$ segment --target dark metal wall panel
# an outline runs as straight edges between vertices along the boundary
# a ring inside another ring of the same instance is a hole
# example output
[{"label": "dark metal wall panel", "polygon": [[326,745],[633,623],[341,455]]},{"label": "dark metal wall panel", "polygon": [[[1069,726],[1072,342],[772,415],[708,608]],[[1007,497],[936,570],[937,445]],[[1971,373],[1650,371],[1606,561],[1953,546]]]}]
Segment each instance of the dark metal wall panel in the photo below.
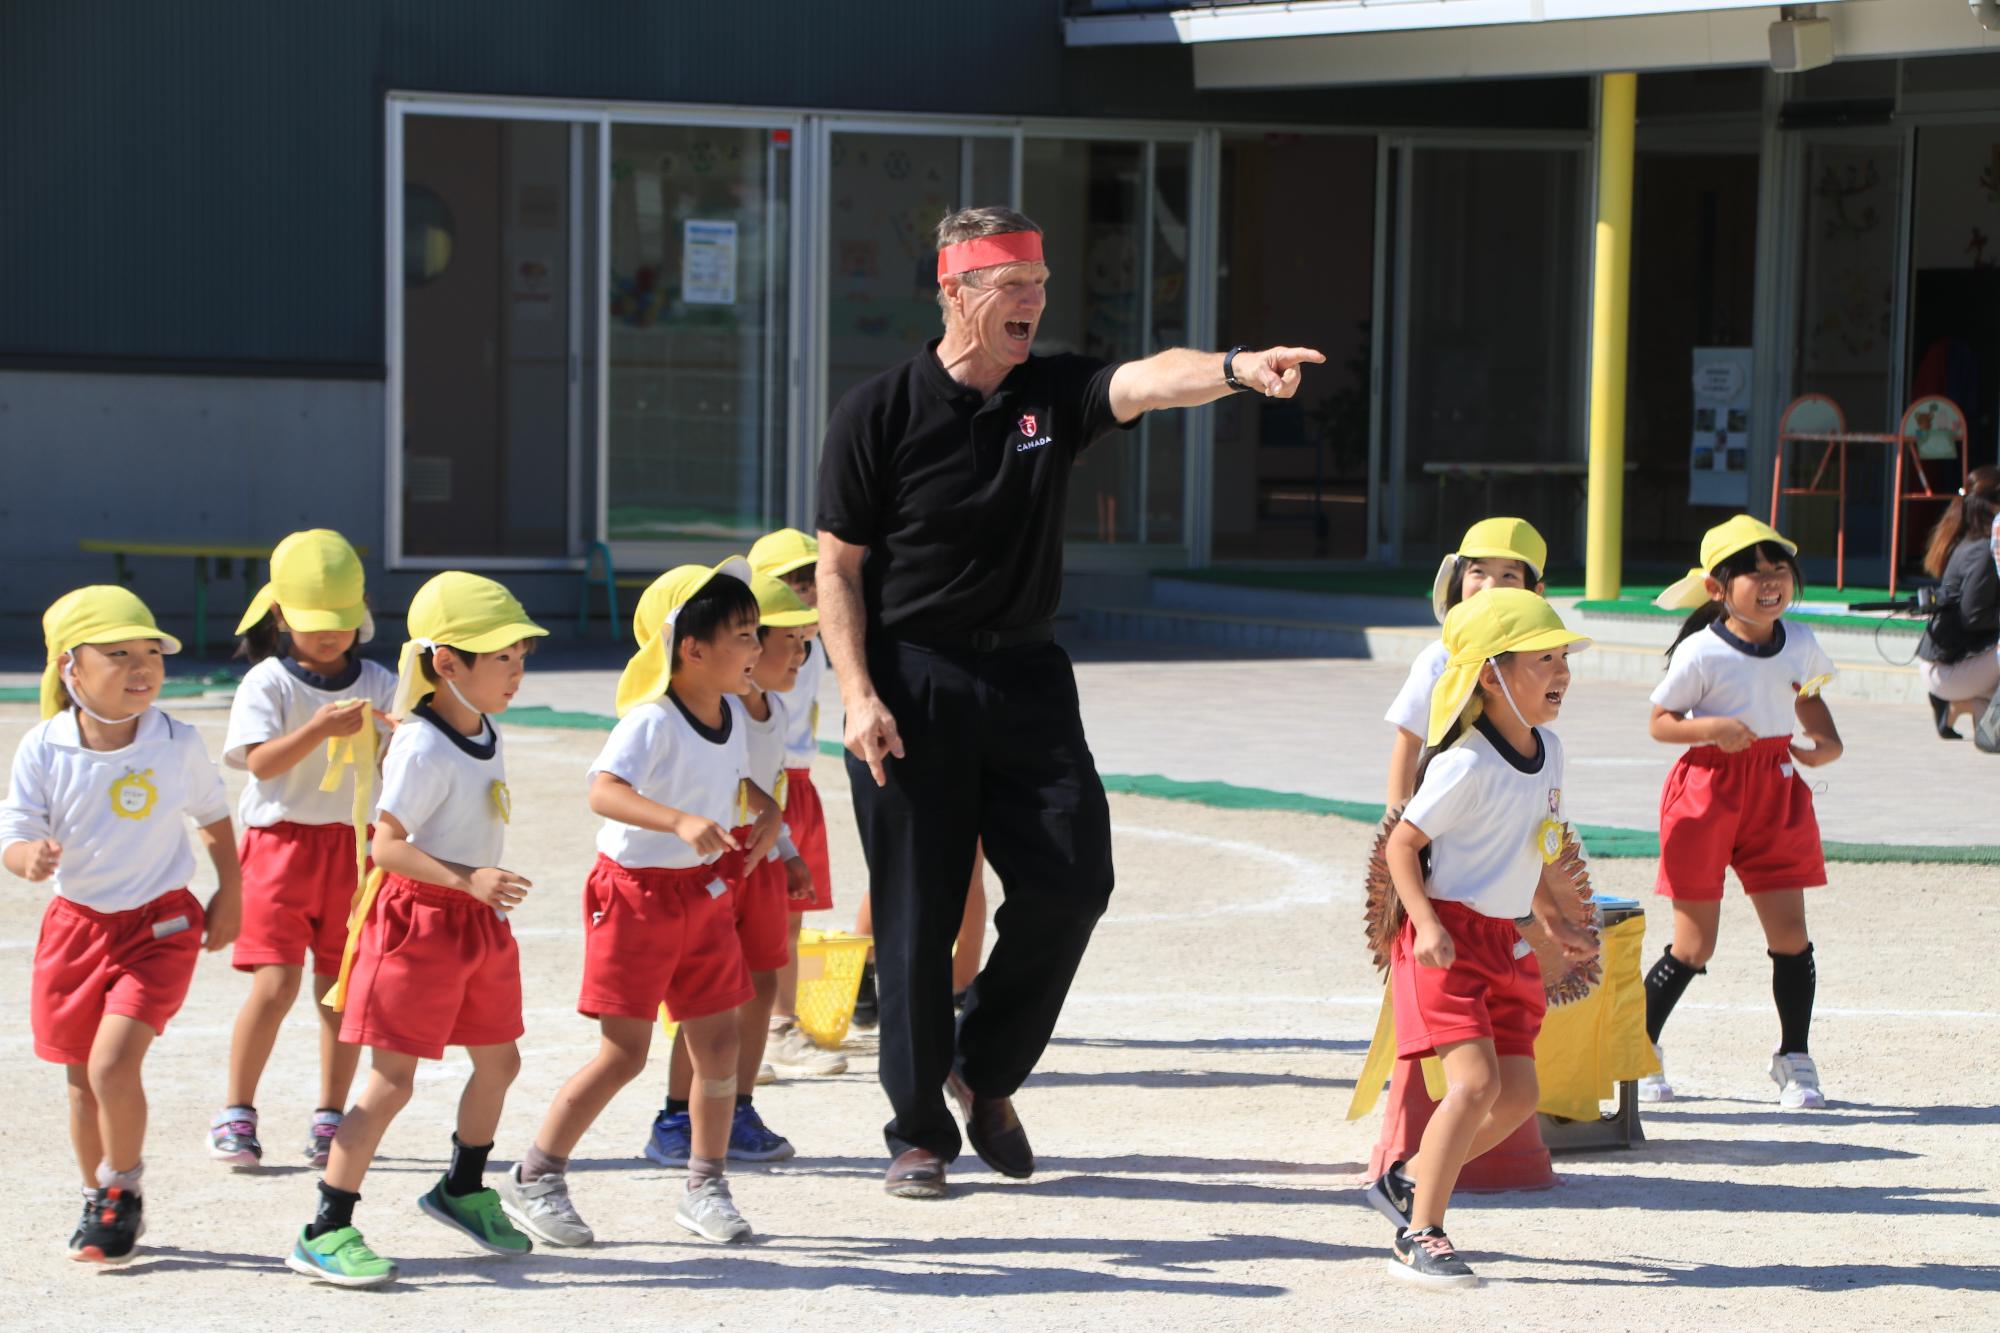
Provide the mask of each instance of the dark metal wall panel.
[{"label": "dark metal wall panel", "polygon": [[390,90],[1036,116],[1077,115],[1376,124],[1584,124],[1586,80],[1336,92],[1196,93],[1188,51],[1167,47],[1073,50],[1063,47],[1056,0],[114,0],[0,0],[0,363],[117,367],[369,375],[381,368],[382,98]]}]

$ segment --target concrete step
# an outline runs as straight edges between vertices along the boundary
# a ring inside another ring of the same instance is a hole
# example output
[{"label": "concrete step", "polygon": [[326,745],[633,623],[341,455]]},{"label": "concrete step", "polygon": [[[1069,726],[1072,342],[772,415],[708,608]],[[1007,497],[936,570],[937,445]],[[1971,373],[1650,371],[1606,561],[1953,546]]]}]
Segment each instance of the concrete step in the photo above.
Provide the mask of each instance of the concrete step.
[{"label": "concrete step", "polygon": [[[1361,658],[1391,663],[1409,663],[1439,635],[1436,625],[1377,625],[1249,612],[1232,613],[1167,606],[1089,608],[1077,612],[1077,625],[1083,636],[1090,639],[1184,644],[1237,652],[1249,656]],[[1658,642],[1626,642],[1626,617],[1588,618],[1610,622],[1597,629],[1578,619],[1568,622],[1594,638],[1592,649],[1573,658],[1572,671],[1579,679],[1650,685],[1658,681],[1663,667],[1662,651],[1672,636],[1672,626]],[[1847,635],[1838,647],[1827,645],[1841,673],[1829,696],[1921,705],[1926,693],[1914,668],[1859,655],[1850,639],[1873,646],[1866,636]]]}]

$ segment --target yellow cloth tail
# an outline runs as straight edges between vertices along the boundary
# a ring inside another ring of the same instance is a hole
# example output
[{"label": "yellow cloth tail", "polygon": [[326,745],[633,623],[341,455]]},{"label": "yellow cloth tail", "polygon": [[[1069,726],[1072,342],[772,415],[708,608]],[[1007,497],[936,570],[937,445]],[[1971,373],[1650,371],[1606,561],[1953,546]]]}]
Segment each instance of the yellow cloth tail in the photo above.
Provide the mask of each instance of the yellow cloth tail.
[{"label": "yellow cloth tail", "polygon": [[[350,908],[347,937],[337,980],[323,1002],[336,1012],[344,1007],[347,983],[358,948],[362,930],[383,877],[379,868],[369,868],[369,830],[380,737],[373,717],[353,736],[329,738],[327,749],[327,767],[320,784],[320,791],[335,792],[351,768],[353,777],[353,797],[350,814],[355,840],[357,886]],[[363,699],[357,705],[367,709],[370,705]]]}]

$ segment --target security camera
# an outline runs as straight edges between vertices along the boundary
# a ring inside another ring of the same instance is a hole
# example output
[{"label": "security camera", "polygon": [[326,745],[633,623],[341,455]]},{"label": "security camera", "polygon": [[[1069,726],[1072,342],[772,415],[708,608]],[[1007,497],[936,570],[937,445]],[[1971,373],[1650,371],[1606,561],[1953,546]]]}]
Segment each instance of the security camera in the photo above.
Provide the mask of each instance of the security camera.
[{"label": "security camera", "polygon": [[[1796,73],[1831,64],[1834,58],[1833,26],[1830,19],[1815,17],[1793,17],[1794,7],[1780,9],[1784,17],[1769,26],[1770,61],[1773,70],[1780,73]],[[2000,0],[1972,0],[1976,4],[2000,6]],[[1798,7],[1809,13],[1808,7]]]},{"label": "security camera", "polygon": [[1989,31],[2000,31],[2000,0],[1969,0],[1970,9],[1974,17],[1981,27]]}]

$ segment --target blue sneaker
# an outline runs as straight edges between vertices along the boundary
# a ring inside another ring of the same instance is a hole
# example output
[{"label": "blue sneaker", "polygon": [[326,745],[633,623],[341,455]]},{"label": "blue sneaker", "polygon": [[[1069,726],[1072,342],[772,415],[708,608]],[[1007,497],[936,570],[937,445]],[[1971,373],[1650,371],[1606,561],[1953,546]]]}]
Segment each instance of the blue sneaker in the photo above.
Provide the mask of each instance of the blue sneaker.
[{"label": "blue sneaker", "polygon": [[644,1158],[664,1167],[687,1167],[691,1151],[692,1124],[690,1116],[684,1112],[670,1115],[663,1110],[656,1117],[643,1150]]},{"label": "blue sneaker", "polygon": [[795,1150],[789,1141],[768,1129],[752,1104],[739,1104],[734,1111],[727,1153],[728,1159],[749,1162],[769,1162],[785,1160],[794,1156]]}]

